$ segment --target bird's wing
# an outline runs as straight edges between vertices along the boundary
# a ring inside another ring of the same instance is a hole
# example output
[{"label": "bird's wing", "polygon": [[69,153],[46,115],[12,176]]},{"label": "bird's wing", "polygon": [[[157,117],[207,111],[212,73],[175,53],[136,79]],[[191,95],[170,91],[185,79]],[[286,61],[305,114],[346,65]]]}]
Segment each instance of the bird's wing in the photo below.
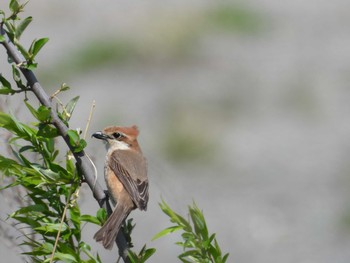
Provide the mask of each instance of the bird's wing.
[{"label": "bird's wing", "polygon": [[140,154],[136,152],[132,151],[119,150],[113,152],[109,161],[109,165],[110,167],[121,182],[138,208],[142,210],[146,210],[149,196],[148,192],[149,184],[148,186],[147,169],[147,164],[145,158]]}]

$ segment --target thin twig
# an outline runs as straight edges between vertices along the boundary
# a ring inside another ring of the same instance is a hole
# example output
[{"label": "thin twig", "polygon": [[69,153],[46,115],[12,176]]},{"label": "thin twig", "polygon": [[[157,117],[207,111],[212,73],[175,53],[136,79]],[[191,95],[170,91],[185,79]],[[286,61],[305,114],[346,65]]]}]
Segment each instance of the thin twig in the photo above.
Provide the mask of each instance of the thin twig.
[{"label": "thin twig", "polygon": [[93,114],[95,107],[95,101],[94,99],[91,106],[90,113],[88,119],[87,124],[85,128],[84,134],[83,138],[86,139],[86,137],[90,124]]},{"label": "thin twig", "polygon": [[61,219],[60,225],[57,233],[53,249],[50,259],[50,263],[52,263],[54,258],[54,254],[55,254],[58,242],[62,228],[64,220],[65,220],[66,214],[68,207],[70,204],[71,192],[68,199],[68,201],[65,206],[63,212]]},{"label": "thin twig", "polygon": [[59,92],[57,93],[56,91],[55,94],[54,93],[51,97],[50,95],[50,100],[52,100],[54,98],[57,100],[64,112],[68,117],[71,117],[69,113],[67,112],[65,107],[64,106],[63,102],[56,96]]}]

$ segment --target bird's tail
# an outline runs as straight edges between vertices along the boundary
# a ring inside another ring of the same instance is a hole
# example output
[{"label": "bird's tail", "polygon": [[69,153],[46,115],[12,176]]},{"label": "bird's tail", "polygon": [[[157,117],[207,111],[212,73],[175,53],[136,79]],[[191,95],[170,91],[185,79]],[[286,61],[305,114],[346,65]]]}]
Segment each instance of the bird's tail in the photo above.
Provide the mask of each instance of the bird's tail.
[{"label": "bird's tail", "polygon": [[123,202],[118,202],[113,212],[109,218],[107,220],[100,230],[98,230],[94,236],[94,239],[98,242],[102,242],[103,246],[107,249],[112,249],[114,243],[122,223],[132,210],[128,204],[123,204]]}]

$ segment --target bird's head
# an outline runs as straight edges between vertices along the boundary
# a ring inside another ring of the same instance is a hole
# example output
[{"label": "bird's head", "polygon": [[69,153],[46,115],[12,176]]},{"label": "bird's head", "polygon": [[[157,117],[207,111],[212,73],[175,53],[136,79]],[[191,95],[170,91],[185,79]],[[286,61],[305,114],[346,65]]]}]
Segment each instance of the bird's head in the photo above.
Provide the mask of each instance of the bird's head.
[{"label": "bird's head", "polygon": [[108,143],[108,148],[115,150],[135,150],[140,151],[139,145],[138,144],[137,139],[139,132],[139,131],[136,125],[129,127],[111,126],[104,128],[103,131],[99,131],[92,134],[92,137],[103,140]]}]

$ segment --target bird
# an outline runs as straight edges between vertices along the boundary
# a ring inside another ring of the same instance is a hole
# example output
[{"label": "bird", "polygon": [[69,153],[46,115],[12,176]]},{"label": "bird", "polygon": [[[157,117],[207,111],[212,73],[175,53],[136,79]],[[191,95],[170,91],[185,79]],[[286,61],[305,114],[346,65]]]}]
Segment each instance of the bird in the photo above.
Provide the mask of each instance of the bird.
[{"label": "bird", "polygon": [[132,127],[109,126],[100,131],[93,133],[92,137],[103,140],[106,144],[107,152],[104,167],[104,176],[108,191],[108,195],[115,207],[112,213],[102,227],[95,233],[94,238],[97,242],[101,242],[105,249],[112,249],[114,242],[122,224],[132,210],[137,208],[141,210],[146,210],[149,197],[149,185],[147,173],[147,162],[142,152],[137,139],[139,132],[137,125],[130,126]]}]

